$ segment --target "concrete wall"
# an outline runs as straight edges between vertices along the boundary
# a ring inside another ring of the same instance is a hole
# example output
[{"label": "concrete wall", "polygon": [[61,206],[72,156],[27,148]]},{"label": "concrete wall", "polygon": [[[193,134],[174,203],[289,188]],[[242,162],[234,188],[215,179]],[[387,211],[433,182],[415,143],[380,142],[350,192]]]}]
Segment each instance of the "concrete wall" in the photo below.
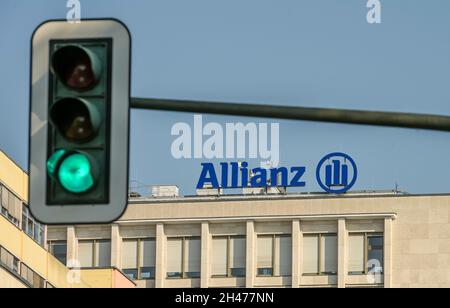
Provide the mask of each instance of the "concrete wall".
[{"label": "concrete wall", "polygon": [[[207,202],[155,203],[148,206],[138,205],[131,205],[121,221],[131,221],[144,219],[157,221],[167,217],[174,222],[192,219],[215,221],[235,219],[267,220],[268,216],[276,220],[299,217],[303,221],[310,221],[322,217],[341,216],[353,219],[359,219],[348,224],[348,231],[363,230],[380,230],[384,224],[381,219],[375,224],[369,220],[371,215],[393,214],[397,217],[392,222],[392,236],[390,240],[391,258],[388,263],[392,268],[391,282],[393,287],[439,287],[450,287],[450,196],[437,196],[399,197],[352,198],[341,197],[337,198],[328,198],[281,200],[266,200]],[[302,224],[306,229],[308,224]]]}]

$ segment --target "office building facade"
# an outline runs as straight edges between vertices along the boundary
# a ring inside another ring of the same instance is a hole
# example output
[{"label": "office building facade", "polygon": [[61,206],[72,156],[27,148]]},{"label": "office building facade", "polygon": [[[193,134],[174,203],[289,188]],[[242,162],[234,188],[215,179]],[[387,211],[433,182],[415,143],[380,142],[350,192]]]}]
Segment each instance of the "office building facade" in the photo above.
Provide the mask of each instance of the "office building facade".
[{"label": "office building facade", "polygon": [[200,287],[294,287],[450,287],[450,198],[446,196],[411,196],[393,192],[369,193],[350,193],[342,196],[281,194],[249,194],[234,196],[213,195],[202,191],[201,196],[132,198],[128,210],[120,220],[110,225],[48,227],[48,240],[67,248],[65,258],[79,260],[81,268],[102,267],[101,262],[110,262],[112,266],[119,269],[140,287],[154,288],[171,287],[179,288]]},{"label": "office building facade", "polygon": [[155,187],[153,196],[143,197],[133,193],[124,217],[109,225],[43,226],[33,218],[27,206],[28,182],[27,175],[4,154],[0,152],[0,287],[40,288],[123,287],[159,288],[272,287],[280,288],[339,287],[450,287],[450,197],[445,195],[417,196],[391,192],[373,192],[349,193],[339,196],[323,194],[287,194],[285,190],[273,189],[244,189],[241,195],[223,195],[220,190],[206,189],[191,197],[180,197],[177,187]]}]

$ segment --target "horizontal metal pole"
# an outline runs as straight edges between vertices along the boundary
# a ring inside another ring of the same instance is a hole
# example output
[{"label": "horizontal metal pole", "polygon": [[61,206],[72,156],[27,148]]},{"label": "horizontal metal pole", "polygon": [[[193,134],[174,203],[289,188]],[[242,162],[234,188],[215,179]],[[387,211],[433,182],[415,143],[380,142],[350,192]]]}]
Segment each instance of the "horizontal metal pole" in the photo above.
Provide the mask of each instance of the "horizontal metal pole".
[{"label": "horizontal metal pole", "polygon": [[131,107],[139,109],[184,112],[204,114],[230,115],[239,116],[295,120],[352,124],[381,126],[442,131],[450,131],[450,117],[446,116],[408,113],[386,112],[351,110],[324,108],[315,108],[288,106],[284,106],[253,104],[222,103],[214,102],[162,99],[138,98],[131,98]]}]

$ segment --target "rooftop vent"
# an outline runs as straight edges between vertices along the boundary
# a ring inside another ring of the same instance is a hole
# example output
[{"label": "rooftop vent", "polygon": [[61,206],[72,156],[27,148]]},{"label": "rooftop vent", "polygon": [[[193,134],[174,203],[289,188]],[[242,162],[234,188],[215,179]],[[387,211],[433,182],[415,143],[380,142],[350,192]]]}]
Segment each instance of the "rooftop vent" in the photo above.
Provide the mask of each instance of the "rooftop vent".
[{"label": "rooftop vent", "polygon": [[212,185],[208,184],[201,189],[197,189],[196,192],[198,196],[218,196],[223,195],[223,191],[222,188],[213,188]]},{"label": "rooftop vent", "polygon": [[180,192],[178,186],[170,185],[160,185],[158,186],[153,186],[152,189],[152,197],[156,198],[169,197],[178,197],[180,196]]},{"label": "rooftop vent", "polygon": [[[278,186],[274,187],[270,186],[271,182],[271,178],[267,179],[268,186],[262,187],[244,187],[242,191],[244,195],[276,195],[287,194],[287,190],[286,187]],[[271,162],[267,162],[265,167],[268,168],[272,168],[272,164]],[[249,176],[249,183],[255,175],[254,175],[252,171]],[[278,181],[280,184],[281,180],[281,174],[278,174]]]},{"label": "rooftop vent", "polygon": [[285,187],[254,187],[256,188],[250,187],[246,187],[244,188],[243,189],[243,194],[246,195],[283,195],[287,193],[287,191]]},{"label": "rooftop vent", "polygon": [[139,198],[143,196],[140,194],[140,193],[132,191],[130,191],[129,194],[129,198]]}]

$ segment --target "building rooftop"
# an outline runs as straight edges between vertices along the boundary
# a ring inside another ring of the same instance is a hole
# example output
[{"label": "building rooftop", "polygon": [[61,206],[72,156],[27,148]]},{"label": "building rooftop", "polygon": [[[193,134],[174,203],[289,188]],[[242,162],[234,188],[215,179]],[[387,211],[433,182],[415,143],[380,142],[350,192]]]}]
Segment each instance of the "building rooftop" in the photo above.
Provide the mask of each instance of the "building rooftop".
[{"label": "building rooftop", "polygon": [[381,197],[408,196],[408,193],[394,190],[378,190],[376,191],[366,190],[354,191],[343,194],[332,194],[321,192],[289,193],[264,193],[252,194],[250,193],[246,194],[242,193],[240,194],[222,194],[217,191],[218,193],[214,194],[202,195],[174,196],[172,197],[160,196],[150,196],[130,195],[129,204],[158,203],[204,202],[223,201],[236,201],[243,200],[247,201],[254,200],[264,200],[313,199],[343,198],[360,197]]}]

